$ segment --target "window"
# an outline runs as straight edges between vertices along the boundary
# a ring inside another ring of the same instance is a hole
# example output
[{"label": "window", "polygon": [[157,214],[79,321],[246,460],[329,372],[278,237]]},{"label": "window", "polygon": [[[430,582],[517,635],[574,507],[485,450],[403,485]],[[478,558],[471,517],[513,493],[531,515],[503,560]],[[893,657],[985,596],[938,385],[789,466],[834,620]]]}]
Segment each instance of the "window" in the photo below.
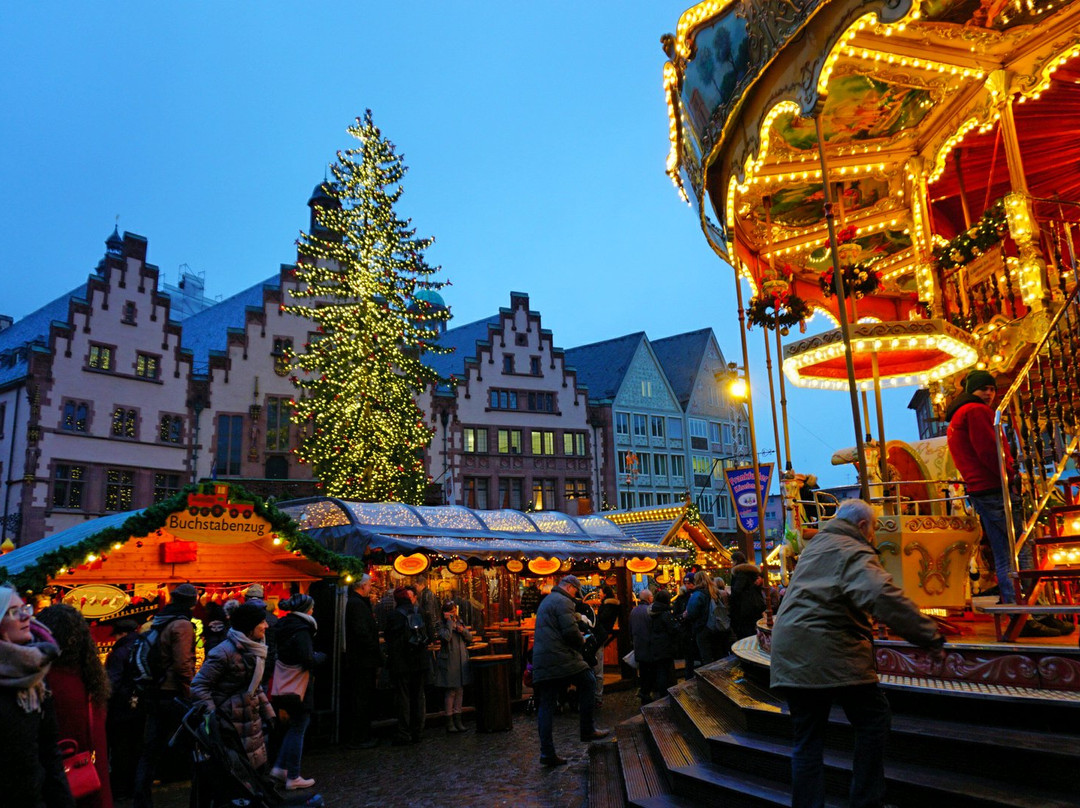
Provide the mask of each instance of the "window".
[{"label": "window", "polygon": [[536,479],[533,481],[532,494],[532,503],[535,510],[556,510],[555,495],[555,480],[549,479]]},{"label": "window", "polygon": [[154,479],[153,502],[158,503],[169,498],[179,492],[180,488],[180,477],[178,474],[154,473]]},{"label": "window", "polygon": [[647,437],[647,417],[642,414],[633,414],[633,433],[635,437]]},{"label": "window", "polygon": [[651,470],[651,457],[649,453],[643,453],[638,454],[638,464],[637,469],[638,473],[646,475],[650,474]]},{"label": "window", "polygon": [[663,454],[653,454],[653,474],[660,476],[667,476],[667,455]]},{"label": "window", "polygon": [[180,444],[182,437],[182,417],[163,413],[159,423],[159,441],[169,443]]},{"label": "window", "polygon": [[498,432],[498,452],[504,454],[521,454],[522,434],[521,430],[512,430],[500,429]]},{"label": "window", "polygon": [[491,409],[512,410],[518,410],[517,392],[515,391],[493,389],[489,391],[489,406]]},{"label": "window", "polygon": [[729,422],[722,424],[722,437],[723,443],[729,445],[733,443],[733,433],[732,426]]},{"label": "window", "polygon": [[640,507],[649,507],[653,505],[653,494],[648,492],[644,492],[639,495],[639,503]]},{"label": "window", "polygon": [[63,418],[61,425],[63,430],[77,432],[87,432],[88,428],[88,412],[89,406],[87,402],[81,401],[66,401],[64,405]]},{"label": "window", "polygon": [[515,344],[519,346],[527,346],[528,342],[528,338],[527,334],[523,333],[519,333],[515,335]]},{"label": "window", "polygon": [[136,438],[136,411],[133,409],[128,409],[121,406],[114,409],[112,421],[112,437],[132,438]]},{"label": "window", "polygon": [[285,397],[268,397],[266,405],[266,449],[270,451],[287,451],[290,447],[290,438],[291,410],[290,399]]},{"label": "window", "polygon": [[105,501],[105,509],[112,511],[123,511],[132,509],[133,505],[134,481],[134,472],[129,470],[107,469],[106,474]]},{"label": "window", "polygon": [[706,421],[699,419],[689,419],[689,429],[692,448],[704,449],[708,449],[708,426]]},{"label": "window", "polygon": [[500,507],[518,510],[522,509],[523,499],[523,481],[519,478],[500,478],[499,483],[499,499]]},{"label": "window", "polygon": [[488,453],[488,432],[486,428],[464,428],[463,433],[463,450],[468,453]]},{"label": "window", "polygon": [[627,455],[630,453],[622,452],[616,452],[617,462],[617,469],[619,474],[623,475],[628,473]]},{"label": "window", "polygon": [[90,346],[88,365],[91,368],[104,371],[110,371],[114,370],[114,361],[113,348],[95,344]]},{"label": "window", "polygon": [[80,465],[58,464],[55,468],[52,504],[54,508],[63,508],[78,509],[82,508],[83,496],[83,487],[86,476],[86,467]]},{"label": "window", "polygon": [[652,397],[652,382],[648,380],[641,380],[641,393],[642,397]]},{"label": "window", "polygon": [[721,444],[721,433],[720,424],[716,422],[710,422],[708,425],[710,443],[717,444]]},{"label": "window", "polygon": [[693,473],[696,475],[711,475],[711,469],[712,465],[709,457],[697,455],[692,455],[692,463]]},{"label": "window", "polygon": [[681,418],[668,418],[667,421],[668,433],[668,437],[673,440],[683,440],[683,423]]},{"label": "window", "polygon": [[466,507],[473,509],[485,510],[489,508],[488,498],[489,486],[488,478],[468,477],[464,478],[464,503]]},{"label": "window", "polygon": [[554,432],[550,431],[541,431],[533,430],[531,433],[532,451],[533,455],[552,455],[555,453],[554,442]]},{"label": "window", "polygon": [[665,437],[665,418],[662,416],[650,416],[650,428],[652,437],[662,439]]},{"label": "window", "polygon": [[723,493],[716,496],[716,511],[717,515],[725,519],[729,517],[730,499],[727,493]]},{"label": "window", "polygon": [[564,435],[564,454],[571,456],[584,456],[586,453],[585,438],[585,433],[566,432]]},{"label": "window", "polygon": [[147,354],[137,353],[136,370],[136,376],[140,378],[151,379],[158,379],[160,360],[158,357]]},{"label": "window", "polygon": [[656,494],[656,504],[658,505],[671,504],[673,500],[672,494],[666,493],[661,492]]},{"label": "window", "polygon": [[292,351],[293,345],[293,341],[291,338],[283,337],[274,337],[272,345],[272,350],[271,354],[274,356],[283,356],[288,352]]},{"label": "window", "polygon": [[620,500],[620,509],[627,510],[634,508],[634,497],[632,492],[620,492],[619,498]]},{"label": "window", "polygon": [[529,393],[527,397],[527,407],[529,411],[540,412],[554,412],[554,394],[550,393]]},{"label": "window", "polygon": [[674,478],[683,478],[685,474],[684,457],[680,455],[671,455],[670,460],[671,476]]},{"label": "window", "polygon": [[540,358],[535,356],[530,358],[530,374],[536,376],[542,375],[541,370]]},{"label": "window", "polygon": [[124,303],[122,314],[122,322],[125,324],[135,324],[136,310],[136,304],[132,301],[128,301]]},{"label": "window", "polygon": [[567,501],[581,498],[588,498],[588,480],[573,480],[569,479],[565,481],[565,498]]},{"label": "window", "polygon": [[243,426],[243,415],[218,415],[214,469],[217,474],[235,476],[240,475]]},{"label": "window", "polygon": [[503,354],[503,372],[507,374],[513,374],[515,371],[515,359],[513,355],[507,355]]},{"label": "window", "polygon": [[630,429],[629,414],[624,412],[615,412],[615,431],[617,435],[629,435]]}]

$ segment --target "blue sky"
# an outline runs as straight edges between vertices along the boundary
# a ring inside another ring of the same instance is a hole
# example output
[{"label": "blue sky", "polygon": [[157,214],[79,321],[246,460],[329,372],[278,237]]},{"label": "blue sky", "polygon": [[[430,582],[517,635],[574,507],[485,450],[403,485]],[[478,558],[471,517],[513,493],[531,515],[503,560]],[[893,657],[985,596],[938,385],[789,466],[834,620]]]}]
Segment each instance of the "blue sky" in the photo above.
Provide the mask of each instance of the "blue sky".
[{"label": "blue sky", "polygon": [[[485,317],[508,304],[510,290],[526,292],[559,346],[567,348],[643,329],[655,339],[711,325],[728,360],[740,359],[732,271],[710,251],[693,215],[666,178],[667,116],[663,97],[661,35],[674,29],[689,0],[518,3],[466,2],[375,4],[355,1],[312,3],[9,3],[0,21],[0,97],[6,120],[0,131],[0,172],[7,192],[0,232],[5,246],[2,313],[20,318],[84,281],[101,256],[114,223],[149,240],[149,259],[174,284],[182,264],[205,274],[207,295],[228,297],[295,259],[293,242],[308,220],[307,199],[337,150],[351,145],[344,128],[368,107],[410,166],[399,210],[437,242],[428,255],[453,285],[443,291],[458,324]],[[831,452],[854,442],[846,393],[789,390],[795,469],[818,473],[824,485],[850,482],[852,471],[828,466]],[[759,330],[750,333],[760,446],[773,447]],[[888,439],[916,437],[909,388],[886,397]]]}]

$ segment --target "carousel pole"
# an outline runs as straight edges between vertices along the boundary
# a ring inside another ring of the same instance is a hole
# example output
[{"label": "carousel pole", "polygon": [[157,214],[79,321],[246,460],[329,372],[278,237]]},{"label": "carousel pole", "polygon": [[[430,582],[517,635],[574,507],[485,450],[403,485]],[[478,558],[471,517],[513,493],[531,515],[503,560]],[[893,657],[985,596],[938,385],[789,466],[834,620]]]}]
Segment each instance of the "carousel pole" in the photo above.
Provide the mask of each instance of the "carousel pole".
[{"label": "carousel pole", "polygon": [[[865,429],[865,438],[868,442],[873,439],[870,430],[870,415],[867,391],[864,389],[860,391]],[[839,215],[839,220],[841,227],[847,226],[846,211],[843,199],[843,182],[838,183],[840,191],[837,197],[836,205]],[[851,308],[850,315],[850,322],[858,325],[859,319],[857,294],[852,294],[849,300]]]},{"label": "carousel pole", "polygon": [[[753,391],[747,378],[747,394],[746,399],[748,414],[749,432],[758,518],[758,534],[761,547],[763,580],[768,584],[767,543],[765,529],[765,508],[761,490],[760,470],[753,410]],[[749,361],[745,322],[744,302],[734,248],[732,244],[729,249],[735,276],[736,295],[744,374],[748,374]],[[748,558],[756,558],[750,534],[745,534],[746,542],[743,549]],[[773,618],[771,606],[771,598],[766,598],[765,609],[767,625],[771,626]]]},{"label": "carousel pole", "polygon": [[835,291],[838,302],[837,306],[845,352],[845,359],[859,467],[860,496],[869,503],[870,497],[866,464],[866,454],[862,434],[862,424],[853,361],[850,331],[846,308],[846,299],[842,271],[839,261],[831,183],[830,184],[820,112],[814,116],[824,193],[824,208],[834,272]]},{"label": "carousel pole", "polygon": [[885,483],[889,481],[887,448],[884,424],[882,398],[878,360],[876,351],[871,353],[873,381],[875,396],[879,446],[879,465],[882,483],[882,494],[885,494]]}]

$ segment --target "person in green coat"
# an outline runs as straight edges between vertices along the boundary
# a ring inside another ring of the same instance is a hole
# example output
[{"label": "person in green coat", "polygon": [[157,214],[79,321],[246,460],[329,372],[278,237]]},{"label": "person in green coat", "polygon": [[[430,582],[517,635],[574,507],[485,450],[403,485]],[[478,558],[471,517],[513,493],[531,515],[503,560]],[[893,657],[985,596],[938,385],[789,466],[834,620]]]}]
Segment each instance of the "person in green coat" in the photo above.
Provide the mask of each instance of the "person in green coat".
[{"label": "person in green coat", "polygon": [[905,596],[883,567],[873,546],[876,514],[866,501],[851,499],[840,503],[835,514],[803,549],[773,627],[771,651],[771,686],[786,697],[793,724],[792,784],[794,808],[817,808],[824,804],[824,737],[832,704],[840,704],[856,733],[850,805],[868,808],[882,805],[885,791],[884,746],[890,723],[889,705],[879,686],[874,659],[872,618],[881,621],[910,643],[929,650],[932,664],[942,661],[944,640],[933,621],[921,614],[916,604]]},{"label": "person in green coat", "polygon": [[470,684],[471,676],[467,646],[472,642],[472,635],[460,620],[457,603],[453,601],[447,601],[442,607],[442,619],[437,629],[440,646],[436,662],[435,686],[445,689],[444,702],[447,726],[447,732],[453,733],[466,731],[462,718],[462,703],[464,686]]}]

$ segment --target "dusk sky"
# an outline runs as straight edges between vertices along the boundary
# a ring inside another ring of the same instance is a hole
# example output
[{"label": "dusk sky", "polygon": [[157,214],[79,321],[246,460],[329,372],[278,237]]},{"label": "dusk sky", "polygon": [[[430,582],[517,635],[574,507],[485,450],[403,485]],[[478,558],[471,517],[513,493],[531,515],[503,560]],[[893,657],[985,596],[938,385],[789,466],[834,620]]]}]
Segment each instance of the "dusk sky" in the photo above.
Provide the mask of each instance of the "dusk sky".
[{"label": "dusk sky", "polygon": [[[729,361],[741,360],[732,270],[710,251],[694,217],[663,171],[668,145],[659,36],[674,29],[689,0],[514,3],[468,2],[354,3],[8,3],[0,23],[0,92],[6,123],[0,130],[0,167],[7,203],[0,219],[5,297],[0,312],[19,319],[82,283],[93,270],[115,223],[149,240],[148,257],[174,285],[182,265],[205,275],[206,294],[225,299],[295,260],[294,240],[308,221],[307,199],[337,150],[351,146],[345,127],[367,108],[410,166],[399,211],[436,242],[428,257],[453,284],[442,291],[457,325],[485,317],[508,305],[511,290],[525,292],[558,346],[566,348],[644,330],[652,339],[710,326]],[[848,394],[789,388],[795,470],[818,473],[823,486],[854,481],[852,468],[828,465],[833,451],[853,444]],[[749,333],[760,448],[774,448],[760,329]],[[909,387],[886,396],[888,438],[917,438]],[[819,317],[808,333],[829,328]]]}]

